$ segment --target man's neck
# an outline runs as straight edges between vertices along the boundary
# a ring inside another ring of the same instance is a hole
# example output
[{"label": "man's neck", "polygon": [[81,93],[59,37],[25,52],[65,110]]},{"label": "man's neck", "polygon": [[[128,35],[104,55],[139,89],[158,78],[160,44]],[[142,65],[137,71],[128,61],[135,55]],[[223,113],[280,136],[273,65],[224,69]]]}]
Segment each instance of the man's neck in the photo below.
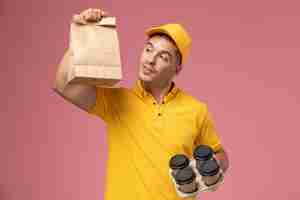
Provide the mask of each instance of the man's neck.
[{"label": "man's neck", "polygon": [[166,96],[170,90],[172,86],[172,81],[170,81],[166,83],[159,85],[154,85],[150,83],[146,83],[142,81],[143,84],[145,88],[148,92],[152,94],[152,95],[156,100],[159,104],[161,104],[164,98],[164,96]]}]

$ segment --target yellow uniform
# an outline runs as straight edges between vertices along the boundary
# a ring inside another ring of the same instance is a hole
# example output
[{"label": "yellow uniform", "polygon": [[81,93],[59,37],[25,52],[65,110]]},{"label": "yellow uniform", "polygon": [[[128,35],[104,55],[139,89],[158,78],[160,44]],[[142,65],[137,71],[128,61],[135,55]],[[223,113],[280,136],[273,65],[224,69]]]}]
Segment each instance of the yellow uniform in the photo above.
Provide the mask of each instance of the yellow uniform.
[{"label": "yellow uniform", "polygon": [[221,148],[221,144],[218,136],[216,133],[212,120],[205,104],[197,100],[176,86],[173,82],[168,94],[164,98],[162,104],[157,104],[153,96],[145,90],[141,81],[137,80],[133,88],[97,88],[97,98],[95,106],[88,111],[90,113],[100,117],[106,122],[108,130],[108,152],[106,184],[105,189],[105,200],[178,200],[182,199],[177,194],[169,174],[169,160],[174,154],[183,153],[191,158],[193,150],[198,144],[205,144],[211,146],[215,152]]}]

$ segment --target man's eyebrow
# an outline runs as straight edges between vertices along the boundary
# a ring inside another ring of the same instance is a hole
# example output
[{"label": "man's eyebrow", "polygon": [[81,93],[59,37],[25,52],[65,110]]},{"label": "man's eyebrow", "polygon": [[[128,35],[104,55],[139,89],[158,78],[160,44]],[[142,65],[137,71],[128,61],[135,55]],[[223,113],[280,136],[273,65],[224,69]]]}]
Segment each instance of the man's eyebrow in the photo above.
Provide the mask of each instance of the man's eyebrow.
[{"label": "man's eyebrow", "polygon": [[[167,56],[170,56],[172,59],[173,56],[169,51],[165,50],[161,50],[160,53],[161,54],[165,53],[169,55]],[[146,45],[151,45],[149,46],[154,47],[154,45],[149,41],[147,41]]]},{"label": "man's eyebrow", "polygon": [[153,44],[149,41],[147,41],[146,45],[151,45],[152,48],[153,46]]}]

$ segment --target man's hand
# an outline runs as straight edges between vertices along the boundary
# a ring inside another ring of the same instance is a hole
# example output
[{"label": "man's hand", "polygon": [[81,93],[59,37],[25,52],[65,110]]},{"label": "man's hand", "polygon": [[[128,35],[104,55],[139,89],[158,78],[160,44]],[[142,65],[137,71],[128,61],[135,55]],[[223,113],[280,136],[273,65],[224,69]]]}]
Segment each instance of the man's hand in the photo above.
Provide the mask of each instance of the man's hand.
[{"label": "man's hand", "polygon": [[73,15],[73,22],[77,23],[78,24],[84,25],[88,23],[89,22],[96,22],[101,20],[102,18],[103,17],[108,16],[108,13],[100,9],[96,9],[90,8],[83,11],[78,15],[78,14]]},{"label": "man's hand", "polygon": [[229,167],[229,161],[228,156],[226,152],[222,147],[219,151],[215,152],[215,155],[214,156],[222,170],[223,170],[223,173],[225,173]]}]

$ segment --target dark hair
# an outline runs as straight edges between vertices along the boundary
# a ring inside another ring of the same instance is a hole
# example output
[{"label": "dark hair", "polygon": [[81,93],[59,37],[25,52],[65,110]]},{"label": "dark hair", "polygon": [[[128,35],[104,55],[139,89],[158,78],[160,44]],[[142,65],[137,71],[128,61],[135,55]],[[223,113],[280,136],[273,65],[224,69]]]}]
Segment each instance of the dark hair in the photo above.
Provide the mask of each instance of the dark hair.
[{"label": "dark hair", "polygon": [[177,47],[176,43],[168,34],[162,33],[155,33],[149,36],[149,38],[150,38],[154,36],[161,36],[166,37],[169,41],[173,43],[176,48],[175,51],[176,59],[178,60],[176,61],[180,66],[182,63],[182,56],[180,52],[178,47]]}]

